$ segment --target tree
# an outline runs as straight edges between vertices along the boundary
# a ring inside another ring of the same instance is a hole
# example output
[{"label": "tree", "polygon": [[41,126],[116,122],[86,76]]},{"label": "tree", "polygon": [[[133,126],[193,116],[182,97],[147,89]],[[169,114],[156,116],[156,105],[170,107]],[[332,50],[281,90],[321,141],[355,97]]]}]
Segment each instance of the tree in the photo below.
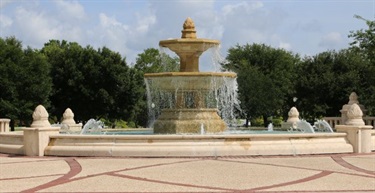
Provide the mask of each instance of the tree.
[{"label": "tree", "polygon": [[361,71],[363,72],[364,80],[363,85],[364,83],[364,90],[362,95],[360,95],[362,101],[365,106],[367,106],[368,112],[370,114],[375,115],[375,75],[374,77],[375,71],[375,20],[368,20],[361,17],[362,16],[355,15],[354,17],[361,20],[365,21],[369,29],[362,29],[350,32],[349,37],[355,39],[350,44],[350,49],[355,52],[361,55],[364,64],[366,64]]},{"label": "tree", "polygon": [[51,76],[53,77],[54,91],[51,101],[53,102],[54,107],[53,111],[56,116],[60,116],[67,107],[72,108],[75,113],[76,120],[85,121],[91,118],[103,118],[112,120],[119,119],[129,120],[133,117],[132,112],[136,101],[134,91],[130,69],[126,64],[125,59],[118,53],[112,51],[105,47],[96,50],[89,46],[84,48],[74,42],[69,43],[65,41],[52,40],[46,44],[42,50],[52,65],[52,71]]},{"label": "tree", "polygon": [[349,94],[354,91],[361,96],[366,96],[366,79],[364,75],[366,67],[362,57],[357,53],[349,49],[344,49],[337,52],[335,51],[327,51],[316,55],[312,57],[306,57],[298,69],[298,76],[296,87],[296,95],[298,98],[298,106],[302,117],[313,120],[320,117],[327,116],[339,116],[342,105],[347,103]]},{"label": "tree", "polygon": [[22,43],[14,37],[9,37],[5,39],[0,38],[0,70],[1,74],[0,79],[0,114],[9,118],[12,119],[11,126],[12,130],[14,130],[15,120],[19,120],[24,125],[29,125],[32,118],[32,113],[37,105],[41,104],[48,108],[49,104],[49,98],[52,88],[52,82],[49,75],[50,71],[50,66],[43,54],[36,50],[34,50],[29,47],[24,50],[22,48]]},{"label": "tree", "polygon": [[167,72],[174,72],[179,70],[179,58],[175,57],[173,58],[169,56],[164,53],[160,53],[158,49],[152,48],[148,48],[142,53],[138,54],[138,57],[136,58],[136,62],[134,66],[135,69],[144,73],[148,73]]},{"label": "tree", "polygon": [[373,62],[371,63],[375,65],[375,20],[373,21],[365,19],[358,15],[353,16],[358,19],[363,20],[365,21],[368,27],[368,29],[362,29],[354,31],[351,31],[348,37],[355,39],[350,44],[351,48],[363,54],[364,57]]},{"label": "tree", "polygon": [[277,49],[261,44],[247,44],[243,46],[238,45],[229,49],[227,57],[226,56],[227,62],[222,64],[222,69],[234,71],[238,74],[238,83],[239,95],[241,103],[241,107],[246,115],[246,119],[253,117],[263,116],[265,125],[267,125],[266,117],[273,115],[286,114],[291,104],[288,104],[289,99],[292,99],[294,94],[294,81],[296,77],[295,68],[298,64],[300,60],[298,55],[296,55],[282,49]]},{"label": "tree", "polygon": [[142,98],[138,100],[134,110],[136,115],[134,119],[143,126],[147,126],[148,118],[149,120],[148,114],[147,99],[146,92],[146,88],[144,80],[144,74],[147,73],[170,72],[179,71],[179,58],[175,57],[173,58],[169,56],[164,53],[160,53],[158,49],[152,48],[148,48],[142,53],[138,54],[135,65],[132,69],[132,74],[134,86],[134,90],[138,92],[138,96],[142,96]]}]

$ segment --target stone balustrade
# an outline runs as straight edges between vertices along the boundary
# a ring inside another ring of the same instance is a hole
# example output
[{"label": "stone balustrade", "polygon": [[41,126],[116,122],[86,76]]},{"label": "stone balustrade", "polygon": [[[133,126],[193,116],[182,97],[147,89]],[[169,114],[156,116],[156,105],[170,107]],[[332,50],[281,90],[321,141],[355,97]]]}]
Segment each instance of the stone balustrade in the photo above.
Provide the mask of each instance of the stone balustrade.
[{"label": "stone balustrade", "polygon": [[366,125],[370,125],[374,127],[375,129],[375,117],[363,117],[363,119]]},{"label": "stone balustrade", "polygon": [[[324,120],[333,128],[335,128],[336,125],[342,125],[346,124],[342,122],[342,118],[340,117],[324,117],[323,120]],[[375,129],[375,117],[372,117],[367,116],[363,117],[363,119],[364,123],[365,121],[365,125],[369,125],[374,127]]]},{"label": "stone balustrade", "polygon": [[341,125],[342,120],[341,117],[323,117],[323,121],[324,120],[333,128],[335,128],[336,125]]},{"label": "stone balustrade", "polygon": [[3,118],[1,119],[0,120],[0,132],[9,132],[9,127],[10,119],[7,119]]},{"label": "stone balustrade", "polygon": [[364,106],[359,103],[357,94],[354,92],[352,92],[349,97],[349,101],[348,103],[343,105],[341,111],[340,109],[341,115],[341,117],[326,117],[322,118],[327,122],[329,123],[329,124],[332,128],[336,128],[336,125],[346,125],[346,122],[348,118],[347,115],[347,113],[349,109],[353,104],[357,104],[361,110],[362,116],[362,118],[365,124],[366,125],[373,126],[371,127],[375,128],[375,117],[371,117],[366,115],[367,110]]}]

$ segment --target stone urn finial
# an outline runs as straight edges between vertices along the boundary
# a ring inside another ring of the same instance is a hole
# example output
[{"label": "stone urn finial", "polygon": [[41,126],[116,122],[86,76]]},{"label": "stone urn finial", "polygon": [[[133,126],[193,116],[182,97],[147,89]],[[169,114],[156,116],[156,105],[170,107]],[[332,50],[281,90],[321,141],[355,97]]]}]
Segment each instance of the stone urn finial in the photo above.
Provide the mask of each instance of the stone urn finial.
[{"label": "stone urn finial", "polygon": [[63,119],[61,123],[64,124],[69,125],[76,124],[76,122],[74,120],[74,114],[70,108],[67,108],[63,114]]},{"label": "stone urn finial", "polygon": [[347,120],[345,124],[348,125],[353,125],[360,126],[365,125],[365,124],[362,118],[363,114],[363,113],[361,109],[357,103],[353,103],[349,108],[347,112]]},{"label": "stone urn finial", "polygon": [[292,107],[288,113],[288,118],[287,122],[290,123],[292,123],[300,121],[299,117],[299,113],[296,107]]},{"label": "stone urn finial", "polygon": [[185,21],[183,25],[182,35],[181,38],[186,38],[195,39],[197,38],[196,34],[195,25],[193,21],[189,16]]},{"label": "stone urn finial", "polygon": [[51,125],[48,120],[49,115],[47,111],[44,106],[40,105],[38,105],[35,109],[32,116],[33,117],[33,121],[31,125],[32,128],[49,127],[51,127]]},{"label": "stone urn finial", "polygon": [[359,104],[358,97],[356,93],[354,92],[352,92],[349,97],[349,101],[348,104],[350,105],[355,104],[353,103]]}]

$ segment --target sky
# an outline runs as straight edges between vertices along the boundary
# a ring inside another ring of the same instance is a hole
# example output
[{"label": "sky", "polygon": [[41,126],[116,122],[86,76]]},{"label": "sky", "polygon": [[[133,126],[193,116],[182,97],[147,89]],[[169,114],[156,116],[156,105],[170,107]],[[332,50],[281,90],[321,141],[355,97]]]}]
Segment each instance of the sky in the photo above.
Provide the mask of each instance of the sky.
[{"label": "sky", "polygon": [[[158,41],[173,38],[180,38],[183,23],[187,17],[191,17],[195,24],[198,38],[215,39],[221,41],[220,50],[221,57],[225,57],[229,48],[238,45],[261,43],[277,48],[282,48],[302,56],[311,56],[329,50],[336,50],[347,48],[352,39],[348,38],[350,31],[368,28],[364,21],[354,18],[354,15],[359,15],[366,19],[375,20],[375,0],[249,0],[105,0],[73,0],[69,1],[55,0],[0,0],[0,37],[5,38],[13,35],[26,46],[39,49],[51,39],[72,41],[84,46],[90,45],[95,48],[106,47],[121,54],[126,60],[129,65],[135,64],[136,56],[148,48],[159,48]],[[206,63],[211,63],[210,54],[204,53],[200,61],[202,71],[209,71],[213,69]]]}]

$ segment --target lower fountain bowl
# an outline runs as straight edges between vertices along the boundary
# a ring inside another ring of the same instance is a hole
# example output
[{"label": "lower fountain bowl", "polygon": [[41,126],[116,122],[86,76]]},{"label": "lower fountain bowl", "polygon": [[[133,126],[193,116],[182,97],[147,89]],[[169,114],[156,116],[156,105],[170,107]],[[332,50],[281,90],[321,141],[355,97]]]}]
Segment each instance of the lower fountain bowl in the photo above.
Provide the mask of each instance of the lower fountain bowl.
[{"label": "lower fountain bowl", "polygon": [[223,132],[227,127],[226,123],[221,119],[217,113],[217,109],[209,108],[201,108],[197,109],[164,109],[159,117],[154,124],[154,134],[187,134],[210,133],[216,133]]},{"label": "lower fountain bowl", "polygon": [[236,73],[226,72],[166,72],[162,73],[148,73],[144,75],[145,79],[149,81],[153,86],[162,90],[171,90],[173,91],[177,89],[184,90],[211,90],[216,89],[220,87],[224,84],[225,78],[233,79],[236,78]]}]

